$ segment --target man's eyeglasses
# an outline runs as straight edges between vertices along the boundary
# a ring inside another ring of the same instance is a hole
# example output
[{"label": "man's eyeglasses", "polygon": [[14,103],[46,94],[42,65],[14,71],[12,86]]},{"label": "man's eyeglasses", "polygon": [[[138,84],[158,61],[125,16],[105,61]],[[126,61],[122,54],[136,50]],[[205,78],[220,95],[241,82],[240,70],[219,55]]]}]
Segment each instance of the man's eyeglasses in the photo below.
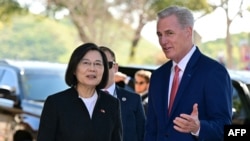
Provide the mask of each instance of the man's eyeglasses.
[{"label": "man's eyeglasses", "polygon": [[140,85],[145,84],[143,83],[147,83],[144,81],[140,81],[142,82],[135,81],[135,84]]},{"label": "man's eyeglasses", "polygon": [[110,70],[113,66],[113,65],[117,64],[113,61],[109,61],[108,64]]}]

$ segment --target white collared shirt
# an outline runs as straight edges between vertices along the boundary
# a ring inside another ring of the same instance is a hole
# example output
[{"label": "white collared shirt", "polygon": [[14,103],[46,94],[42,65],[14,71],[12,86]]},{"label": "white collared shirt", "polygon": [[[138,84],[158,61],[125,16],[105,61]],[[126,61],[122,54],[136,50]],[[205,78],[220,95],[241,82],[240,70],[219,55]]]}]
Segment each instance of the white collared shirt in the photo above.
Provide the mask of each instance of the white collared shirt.
[{"label": "white collared shirt", "polygon": [[171,90],[174,74],[174,66],[177,65],[178,65],[179,68],[180,68],[179,75],[179,81],[180,79],[179,84],[181,81],[181,79],[187,64],[195,50],[196,50],[196,46],[194,44],[193,47],[191,49],[184,57],[179,63],[180,64],[177,64],[177,63],[173,61],[173,65],[171,69],[171,73],[170,77],[168,96],[168,105],[169,103]]},{"label": "white collared shirt", "polygon": [[[116,84],[114,82],[110,87],[106,89],[105,90],[109,92],[109,94],[110,94],[115,97],[117,98],[117,95],[115,90],[116,86]],[[103,89],[103,90],[104,90],[104,89]]]},{"label": "white collared shirt", "polygon": [[[181,77],[182,79],[183,74],[188,62],[196,49],[196,47],[194,44],[193,47],[191,49],[178,64],[177,63],[173,61],[173,65],[171,69],[171,73],[169,86],[170,90],[169,88],[168,98],[168,102],[169,104],[171,89],[174,75],[174,68],[175,64],[176,66],[177,64],[180,69],[179,76],[179,81],[180,79],[179,84],[181,81]],[[199,136],[200,129],[200,127],[196,133],[190,133],[195,136]]]}]

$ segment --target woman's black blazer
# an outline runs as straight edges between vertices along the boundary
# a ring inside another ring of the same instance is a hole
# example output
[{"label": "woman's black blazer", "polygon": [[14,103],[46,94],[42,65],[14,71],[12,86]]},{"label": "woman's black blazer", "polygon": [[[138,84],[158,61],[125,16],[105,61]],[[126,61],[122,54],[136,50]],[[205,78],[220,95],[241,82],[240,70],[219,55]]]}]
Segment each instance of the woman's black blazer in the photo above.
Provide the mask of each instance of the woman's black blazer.
[{"label": "woman's black blazer", "polygon": [[70,88],[66,90],[50,96],[46,99],[41,116],[37,139],[37,141],[122,141],[122,127],[121,118],[120,105],[119,100],[104,92],[97,90],[98,95],[98,99],[95,106],[93,113],[92,118],[90,118],[88,111],[84,103],[78,96],[78,94],[75,88]]}]

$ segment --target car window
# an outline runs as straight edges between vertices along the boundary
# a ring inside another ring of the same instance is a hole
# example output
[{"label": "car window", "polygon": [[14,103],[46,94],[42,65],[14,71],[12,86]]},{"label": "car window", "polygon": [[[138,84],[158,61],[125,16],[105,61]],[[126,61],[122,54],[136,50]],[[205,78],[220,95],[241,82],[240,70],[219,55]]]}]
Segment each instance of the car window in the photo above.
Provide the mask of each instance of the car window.
[{"label": "car window", "polygon": [[0,85],[7,85],[11,87],[15,88],[16,93],[19,94],[20,92],[20,90],[18,86],[18,77],[15,71],[14,71],[10,69],[1,69],[0,76]]},{"label": "car window", "polygon": [[0,81],[3,75],[3,71],[4,71],[1,67],[0,70]]},{"label": "car window", "polygon": [[243,108],[241,100],[239,96],[239,94],[236,88],[234,88],[233,91],[233,108],[234,116],[246,115],[245,114],[245,113],[243,109],[241,108]]},{"label": "car window", "polygon": [[234,81],[233,82],[233,87],[234,85],[233,94],[233,122],[237,124],[240,123],[245,122],[244,119],[246,119],[247,115],[247,112],[244,105],[243,101],[247,98],[246,95],[243,90],[241,85],[238,82]]},{"label": "car window", "polygon": [[25,99],[37,100],[41,100],[42,101],[46,99],[48,95],[61,91],[67,88],[68,87],[65,82],[64,77],[65,72],[63,69],[62,71],[52,72],[41,71],[37,72],[29,72],[23,75],[22,82],[23,80],[24,88],[24,94]]},{"label": "car window", "polygon": [[247,84],[248,91],[250,92],[250,84]]}]

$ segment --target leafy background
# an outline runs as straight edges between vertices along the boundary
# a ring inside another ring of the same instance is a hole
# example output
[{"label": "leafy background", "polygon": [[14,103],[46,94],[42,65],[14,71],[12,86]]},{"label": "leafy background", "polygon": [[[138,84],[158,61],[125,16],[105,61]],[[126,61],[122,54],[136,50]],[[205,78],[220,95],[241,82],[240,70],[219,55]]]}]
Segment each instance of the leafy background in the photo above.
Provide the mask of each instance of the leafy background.
[{"label": "leafy background", "polygon": [[[18,16],[14,16],[11,23],[0,23],[0,42],[1,46],[0,57],[2,59],[6,58],[13,59],[26,59],[47,61],[56,62],[67,63],[71,53],[76,47],[82,43],[75,28],[68,18],[61,20],[56,20],[33,14],[27,14],[29,15]],[[101,45],[106,45],[115,51],[117,58],[117,62],[121,65],[159,65],[163,63],[167,60],[159,47],[144,39],[141,39],[136,49],[135,59],[131,62],[129,59],[130,48],[131,44],[132,34],[128,34],[134,30],[128,25],[120,26],[119,21],[110,21],[110,26],[106,26],[104,31],[106,30],[113,31],[115,36],[111,38],[108,36],[102,36],[103,40],[113,42],[111,46],[104,44]],[[239,69],[244,69],[248,64],[242,60],[241,47],[244,41],[249,43],[250,38],[249,33],[241,33],[239,34],[232,35],[233,55],[233,64],[235,64],[234,68]],[[207,55],[217,60],[220,54],[227,54],[226,51],[225,39],[216,39],[218,40],[201,43],[197,43],[200,49]],[[96,26],[96,28],[104,28],[101,26]]]}]

